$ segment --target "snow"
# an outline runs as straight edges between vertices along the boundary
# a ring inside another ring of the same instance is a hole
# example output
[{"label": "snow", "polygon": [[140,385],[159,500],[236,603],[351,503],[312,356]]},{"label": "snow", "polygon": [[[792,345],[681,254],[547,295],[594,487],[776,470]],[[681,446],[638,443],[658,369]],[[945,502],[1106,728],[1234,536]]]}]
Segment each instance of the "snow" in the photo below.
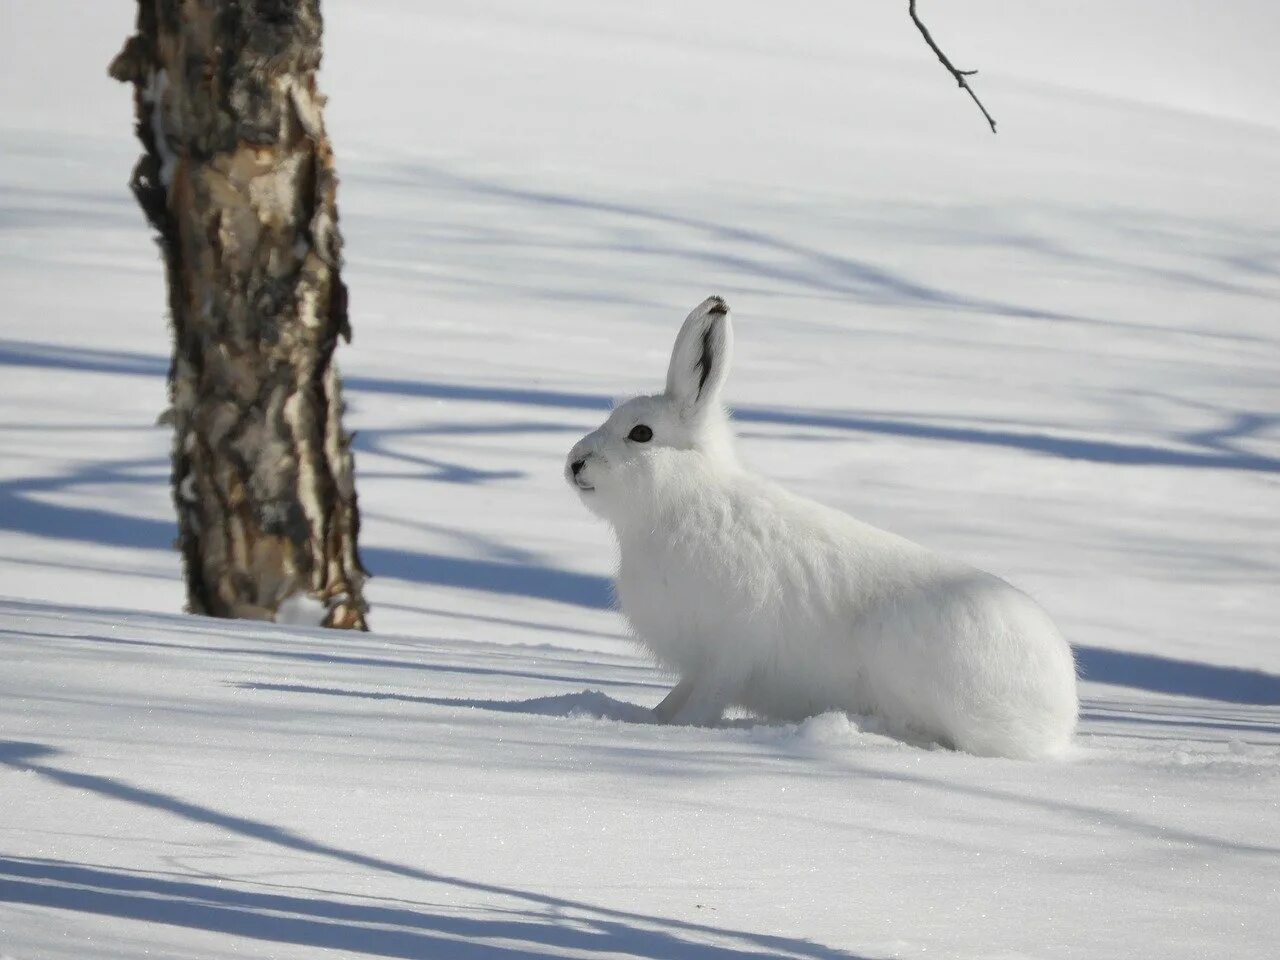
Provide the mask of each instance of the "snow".
[{"label": "snow", "polygon": [[408,957],[539,956],[727,957],[732,956],[1264,956],[1275,929],[1275,862],[1280,849],[1274,814],[1280,735],[1276,708],[1091,688],[1078,758],[1058,764],[993,761],[903,745],[832,714],[792,727],[669,728],[644,723],[639,710],[660,698],[662,678],[621,650],[559,637],[553,646],[375,635],[336,640],[294,629],[6,600],[0,788],[7,799],[0,881],[6,949],[21,957],[104,955],[280,956],[357,955]]},{"label": "snow", "polygon": [[[131,2],[10,4],[0,36],[0,452],[0,731],[0,955],[7,957],[633,957],[1264,958],[1280,936],[1280,589],[1280,83],[1269,52],[1280,13],[1258,0],[1195,4],[922,4],[921,14],[1001,124],[996,137],[920,42],[899,5],[741,3],[326,3],[326,121],[337,145],[355,344],[344,350],[375,634],[349,637],[301,627],[214,622],[183,616],[162,412],[167,364],[160,263],[125,182],[136,156],[129,91],[104,76],[132,21]],[[714,291],[734,306],[738,353],[728,386],[747,461],[784,484],[1007,577],[1047,606],[1079,651],[1084,705],[1077,755],[1059,764],[990,761],[894,742],[864,719],[827,714],[794,727],[762,727],[741,716],[716,729],[674,729],[645,722],[671,682],[641,659],[609,607],[610,542],[561,481],[563,453],[622,395],[660,386],[671,339],[686,310]]]}]

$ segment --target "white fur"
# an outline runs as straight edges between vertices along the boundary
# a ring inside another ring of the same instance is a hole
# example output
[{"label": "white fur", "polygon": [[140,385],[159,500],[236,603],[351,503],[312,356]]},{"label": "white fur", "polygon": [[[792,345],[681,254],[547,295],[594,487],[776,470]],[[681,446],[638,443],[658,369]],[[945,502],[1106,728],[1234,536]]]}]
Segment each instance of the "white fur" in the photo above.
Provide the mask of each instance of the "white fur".
[{"label": "white fur", "polygon": [[[1058,754],[1070,743],[1079,710],[1071,650],[1043,609],[1003,580],[794,494],[742,469],[733,453],[731,428],[719,400],[733,341],[726,305],[713,296],[689,314],[675,345],[665,394],[630,399],[570,451],[565,473],[588,507],[611,523],[619,543],[618,600],[639,640],[682,680],[657,710],[660,718],[682,723],[713,723],[733,704],[774,720],[796,720],[833,709],[874,716],[898,737],[933,740],[979,755],[1033,758]],[[627,438],[638,423],[654,431],[648,443]]]}]

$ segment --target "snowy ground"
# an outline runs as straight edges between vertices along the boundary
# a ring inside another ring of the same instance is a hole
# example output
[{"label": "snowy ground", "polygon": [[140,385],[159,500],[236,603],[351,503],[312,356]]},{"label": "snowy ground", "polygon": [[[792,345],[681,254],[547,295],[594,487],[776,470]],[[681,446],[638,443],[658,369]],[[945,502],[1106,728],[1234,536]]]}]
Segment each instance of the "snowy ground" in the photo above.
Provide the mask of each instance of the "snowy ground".
[{"label": "snowy ground", "polygon": [[[296,631],[13,601],[0,604],[6,653],[0,783],[6,797],[0,882],[5,949],[14,956],[317,956],[321,946],[340,954],[397,957],[633,956],[658,958],[947,956],[954,957],[1266,956],[1274,941],[1280,708],[1091,687],[1080,756],[1069,763],[1029,764],[915,749],[866,733],[833,714],[790,728],[671,729],[636,722],[662,692],[660,677],[621,650],[610,653],[593,637],[559,632],[534,645],[433,638],[356,637],[341,643]],[[1244,700],[1280,700],[1276,681]]]},{"label": "snowy ground", "polygon": [[[921,11],[1001,123],[997,138],[923,47],[899,5],[736,3],[327,3],[329,120],[339,152],[356,344],[345,350],[376,634],[352,637],[184,618],[166,486],[165,337],[159,263],[124,182],[134,157],[127,92],[105,80],[105,64],[129,30],[131,4],[13,1],[0,37],[0,595],[0,752],[0,957],[499,957],[1270,957],[1280,933],[1280,80],[1270,60],[1280,14],[1259,0],[1190,3],[956,4]],[[608,604],[609,540],[561,483],[562,455],[617,395],[658,386],[678,320],[711,291],[733,304],[740,347],[730,385],[748,461],[793,487],[1001,573],[1039,597],[1079,650],[1085,701],[1079,755],[1059,765],[1000,762],[901,746],[831,715],[794,728],[665,729],[639,722],[669,682],[636,656]]]}]

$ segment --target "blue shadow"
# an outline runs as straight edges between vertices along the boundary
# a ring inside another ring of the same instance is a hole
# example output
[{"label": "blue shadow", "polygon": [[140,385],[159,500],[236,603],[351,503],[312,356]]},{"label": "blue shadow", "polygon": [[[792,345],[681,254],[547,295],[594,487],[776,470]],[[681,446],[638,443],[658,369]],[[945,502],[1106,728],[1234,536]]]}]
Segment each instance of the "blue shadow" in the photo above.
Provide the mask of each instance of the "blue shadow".
[{"label": "blue shadow", "polygon": [[[359,902],[241,889],[226,883],[213,884],[174,874],[160,876],[115,868],[40,858],[0,856],[0,902],[47,908],[211,932],[268,943],[289,944],[341,952],[349,956],[372,956],[413,960],[519,960],[562,955],[566,952],[678,960],[763,960],[780,956],[856,960],[853,955],[803,944],[798,948],[739,948],[697,942],[672,930],[648,927],[647,923],[663,924],[663,920],[624,921],[588,916],[561,917],[541,909],[503,910],[500,918],[440,913],[416,904]],[[751,942],[752,935],[724,931],[723,938]]]},{"label": "blue shadow", "polygon": [[[609,609],[612,605],[611,581],[606,577],[525,563],[512,563],[376,547],[362,549],[362,556],[371,573],[416,582],[557,602],[596,609]],[[168,550],[177,534],[176,523],[128,515],[92,508],[55,505],[15,495],[0,483],[0,528],[55,539],[87,542],[110,546]]]},{"label": "blue shadow", "polygon": [[[414,704],[452,708],[475,709],[547,717],[575,717],[584,716],[621,722],[650,725],[658,722],[652,710],[627,701],[622,701],[598,691],[588,689],[577,693],[547,696],[521,700],[502,700],[437,697],[376,691],[363,691],[311,685],[250,682],[237,684],[240,689]],[[656,686],[665,691],[668,685],[639,684],[639,686]],[[598,680],[583,679],[584,683],[602,683]],[[634,686],[638,684],[624,682],[617,685]]]},{"label": "blue shadow", "polygon": [[1082,679],[1095,682],[1181,696],[1194,697],[1238,704],[1261,705],[1280,705],[1280,676],[1244,668],[1219,666],[1146,654],[1124,652],[1089,646],[1074,646],[1075,652]]},{"label": "blue shadow", "polygon": [[[1068,460],[1129,466],[1156,466],[1280,473],[1280,459],[1230,447],[1221,441],[1221,432],[1207,432],[1203,436],[1213,440],[1190,449],[1069,437],[1054,434],[971,427],[955,427],[933,423],[835,413],[743,406],[732,412],[737,423],[811,428],[1015,449]],[[608,411],[612,402],[606,395],[552,390],[407,381],[353,376],[344,378],[347,388],[354,393],[598,412]],[[166,376],[167,361],[147,354],[63,347],[18,341],[0,341],[0,365],[34,367],[127,375]],[[1244,412],[1233,418],[1233,423],[1267,425],[1278,419],[1273,416]],[[1183,438],[1193,446],[1200,434]]]},{"label": "blue shadow", "polygon": [[[877,433],[1017,448],[1070,459],[1129,465],[1157,465],[1280,472],[1279,460],[1229,448],[1225,442],[1273,421],[1272,417],[1243,413],[1225,428],[1194,435],[1203,452],[869,418],[746,407],[735,412],[738,422]],[[526,563],[512,563],[375,547],[363,551],[372,572],[413,582],[552,601],[596,609],[611,608],[611,582],[605,577]],[[23,495],[78,482],[155,482],[155,478],[142,476],[113,467],[92,467],[73,476],[41,480],[20,479],[0,484],[0,528],[42,536],[120,546],[168,549],[176,532],[175,524],[90,508],[54,505]],[[1280,677],[1256,671],[1083,646],[1076,648],[1083,675],[1091,681],[1165,693],[1247,704],[1280,705]],[[366,393],[598,412],[608,409],[610,400],[602,395],[533,389],[356,378],[347,381],[352,389]],[[0,365],[124,375],[165,376],[168,363],[152,355],[0,340]]]},{"label": "blue shadow", "polygon": [[529,564],[516,564],[383,548],[363,548],[362,554],[369,568],[376,573],[414,582],[478,590],[506,595],[553,601],[597,609],[609,609],[612,605],[612,584],[607,577]]},{"label": "blue shadow", "polygon": [[[363,552],[372,572],[414,582],[550,601],[601,610],[612,608],[612,583],[607,577],[526,563],[511,563],[374,547]],[[1076,646],[1077,659],[1085,680],[1169,694],[1244,704],[1280,705],[1280,677],[1255,670],[1221,666],[1087,646]],[[167,550],[176,531],[172,523],[81,507],[58,506],[16,495],[5,485],[0,483],[0,528],[49,537],[118,546]]]},{"label": "blue shadow", "polygon": [[[859,960],[849,953],[797,939],[742,932],[603,907],[518,888],[469,880],[344,849],[259,820],[227,814],[206,806],[102,776],[71,772],[44,763],[57,752],[39,743],[0,741],[0,766],[30,773],[71,789],[141,806],[281,848],[415,881],[519,901],[525,905],[496,919],[450,916],[406,907],[401,900],[390,906],[250,891],[45,859],[0,857],[0,901],[56,908],[225,933],[265,941],[298,944],[387,957],[462,960],[541,957],[556,951],[618,954],[658,960],[727,960],[786,956],[811,960]],[[708,937],[735,942],[741,946],[708,945]]]}]

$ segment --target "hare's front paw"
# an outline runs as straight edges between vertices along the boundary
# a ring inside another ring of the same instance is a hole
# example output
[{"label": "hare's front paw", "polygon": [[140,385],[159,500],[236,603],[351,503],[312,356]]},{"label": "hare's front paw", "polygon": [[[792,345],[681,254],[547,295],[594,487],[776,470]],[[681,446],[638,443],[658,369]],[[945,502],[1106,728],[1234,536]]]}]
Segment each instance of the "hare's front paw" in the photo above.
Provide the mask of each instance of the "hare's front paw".
[{"label": "hare's front paw", "polygon": [[688,677],[682,679],[671,691],[663,701],[654,708],[654,714],[659,723],[696,726],[710,726],[719,722],[727,706],[727,700],[720,685],[706,682],[697,677]]},{"label": "hare's front paw", "polygon": [[677,684],[659,704],[653,708],[653,712],[658,722],[664,724],[672,723],[677,714],[685,705],[688,700],[693,689],[693,683],[690,678],[681,679]]}]

